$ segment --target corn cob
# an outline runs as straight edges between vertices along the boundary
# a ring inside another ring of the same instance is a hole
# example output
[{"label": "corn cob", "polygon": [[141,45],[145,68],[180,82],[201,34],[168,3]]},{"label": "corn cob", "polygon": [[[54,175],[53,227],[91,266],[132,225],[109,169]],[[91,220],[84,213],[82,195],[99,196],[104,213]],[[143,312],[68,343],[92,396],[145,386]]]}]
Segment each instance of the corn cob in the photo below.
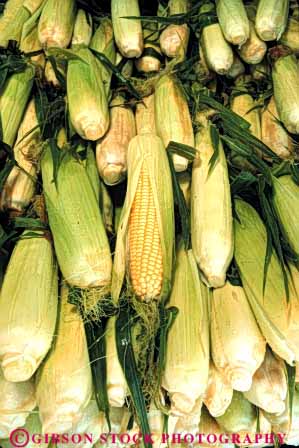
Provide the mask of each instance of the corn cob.
[{"label": "corn cob", "polygon": [[[190,34],[190,30],[187,24],[178,25],[176,24],[170,24],[163,30],[160,36],[160,46],[162,51],[167,57],[184,59],[187,50],[189,39]],[[168,4],[168,12],[169,16],[177,14],[184,14],[188,12],[189,8],[189,2],[186,0],[170,0]]]},{"label": "corn cob", "polygon": [[148,72],[158,72],[161,67],[161,51],[159,46],[157,42],[158,38],[157,28],[156,24],[151,24],[151,26],[148,24],[146,29],[143,30],[144,48],[143,53],[140,58],[135,61],[135,65],[138,71],[147,73]]},{"label": "corn cob", "polygon": [[233,63],[231,67],[226,74],[227,77],[235,79],[236,78],[245,73],[245,67],[241,60],[234,54],[234,59]]},{"label": "corn cob", "polygon": [[292,365],[295,360],[295,347],[287,339],[288,318],[287,317],[287,303],[282,271],[276,253],[273,251],[270,261],[264,287],[264,267],[267,244],[267,238],[266,229],[262,221],[257,213],[252,206],[241,200],[235,200],[236,217],[234,222],[235,238],[235,258],[245,292],[260,328],[267,342],[275,353]]},{"label": "corn cob", "polygon": [[[53,234],[55,249],[59,265],[64,277],[69,284],[82,288],[94,286],[102,287],[104,291],[110,284],[112,265],[109,245],[105,231],[94,191],[84,165],[75,159],[69,152],[65,153],[57,174],[57,190],[53,181],[53,161],[50,147],[47,146],[41,161],[41,165],[44,191],[50,226]],[[61,228],[66,229],[66,233],[61,233]]]},{"label": "corn cob", "polygon": [[299,54],[299,22],[297,18],[297,20],[292,18],[290,18],[288,22],[287,27],[280,40],[281,43],[287,46],[297,55]]},{"label": "corn cob", "polygon": [[126,162],[128,146],[131,140],[136,134],[135,118],[132,110],[125,105],[125,100],[121,95],[117,95],[110,103],[110,127],[104,138],[97,143],[96,154],[98,170],[102,178],[107,185],[115,185],[123,181],[126,175],[127,167],[127,162]]},{"label": "corn cob", "polygon": [[77,45],[84,45],[88,46],[91,40],[92,34],[92,18],[90,14],[81,9],[78,9],[76,17],[73,31],[72,42],[72,46]]},{"label": "corn cob", "polygon": [[287,159],[291,158],[293,149],[292,141],[285,130],[278,122],[278,115],[277,111],[274,97],[272,96],[269,103],[265,109],[262,113],[261,118],[261,127],[262,141],[274,152],[282,159]]},{"label": "corn cob", "polygon": [[6,381],[0,368],[0,388],[1,392],[0,399],[0,439],[5,439],[9,437],[11,431],[18,427],[24,426],[27,417],[34,408],[36,404],[34,387],[34,383],[32,380],[20,383],[15,383]]},{"label": "corn cob", "polygon": [[[192,147],[194,146],[194,137],[191,118],[186,98],[182,86],[176,78],[165,74],[157,83],[155,93],[155,118],[157,134],[161,137],[166,148],[170,141],[172,141],[188,145]],[[186,171],[188,164],[188,160],[181,156],[175,154],[173,157],[174,167],[177,172]]]},{"label": "corn cob", "polygon": [[38,32],[39,40],[45,48],[54,47],[66,48],[69,44],[71,40],[76,16],[76,4],[75,0],[65,0],[62,2],[59,0],[47,0],[40,17],[38,27]]},{"label": "corn cob", "polygon": [[138,103],[136,107],[136,112],[135,116],[136,124],[136,130],[138,135],[148,133],[156,134],[155,113],[155,98],[153,94],[146,97],[142,98],[142,103]]},{"label": "corn cob", "polygon": [[[31,100],[27,108],[18,132],[17,140],[14,149],[15,160],[19,164],[13,168],[8,177],[1,193],[0,208],[14,211],[18,213],[23,213],[26,208],[29,204],[33,197],[35,192],[35,183],[37,170],[36,166],[41,148],[40,139],[40,132],[37,119],[34,100]],[[24,171],[19,168],[20,166]]]},{"label": "corn cob", "polygon": [[[212,355],[215,365],[231,384],[234,389],[240,391],[248,391],[251,386],[253,376],[256,371],[261,365],[265,355],[266,343],[257,325],[244,292],[243,288],[231,284],[227,281],[224,287],[214,290],[211,310],[211,335]],[[237,313],[238,319],[235,318]]]},{"label": "corn cob", "polygon": [[[198,153],[193,165],[191,191],[191,234],[193,251],[197,262],[201,270],[208,285],[214,287],[220,287],[224,285],[226,275],[226,271],[231,261],[233,253],[233,236],[231,202],[227,166],[224,152],[221,144],[219,141],[219,154],[212,172],[209,173],[209,163],[214,151],[210,134],[210,126],[207,122],[203,122],[203,126],[196,136],[196,146]],[[203,219],[207,219],[207,225]]]},{"label": "corn cob", "polygon": [[125,403],[125,399],[128,394],[128,390],[127,385],[122,368],[118,359],[116,344],[115,325],[115,317],[111,317],[108,321],[106,329],[105,337],[106,341],[106,352],[107,374],[107,392],[110,406],[115,407],[123,407]]},{"label": "corn cob", "polygon": [[224,414],[231,402],[233,394],[233,390],[231,386],[227,380],[216,368],[213,362],[210,360],[209,371],[208,385],[205,393],[203,401],[209,412],[215,418]]},{"label": "corn cob", "polygon": [[140,16],[138,0],[127,0],[125,3],[121,0],[111,0],[111,13],[114,33],[117,46],[120,52],[124,57],[131,58],[137,58],[141,56],[143,49],[143,38],[141,21],[137,19],[130,20],[125,18],[127,16]]},{"label": "corn cob", "polygon": [[186,252],[181,245],[177,253],[177,259],[173,286],[168,305],[179,308],[179,313],[168,335],[165,368],[162,380],[162,387],[170,394],[171,410],[174,414],[189,414],[195,405],[196,400],[203,395],[207,386],[209,366],[209,320],[207,300],[207,291],[200,281],[195,260],[191,250]]},{"label": "corn cob", "polygon": [[233,64],[234,58],[233,52],[230,46],[226,41],[223,35],[220,25],[217,23],[204,27],[202,32],[201,45],[206,62],[209,68],[219,74],[222,75],[226,74],[229,71]]},{"label": "corn cob", "polygon": [[28,231],[25,231],[15,247],[7,268],[1,292],[0,305],[0,354],[1,364],[5,378],[9,381],[15,382],[28,380],[34,373],[47,353],[50,347],[55,327],[57,307],[57,271],[51,244],[42,232],[35,231],[36,236],[28,238]]},{"label": "corn cob", "polygon": [[258,34],[262,40],[267,41],[278,40],[281,36],[286,28],[288,15],[289,1],[287,0],[259,0],[256,16],[255,25],[256,30]]},{"label": "corn cob", "polygon": [[231,43],[240,47],[248,40],[250,31],[249,26],[249,22],[244,5],[242,0],[216,0],[216,7],[218,19],[223,33],[226,40]]},{"label": "corn cob", "polygon": [[2,138],[3,142],[11,146],[14,144],[18,129],[22,119],[30,93],[33,84],[34,72],[33,66],[28,65],[23,72],[13,74],[9,78],[0,96],[0,120],[2,128]]},{"label": "corn cob", "polygon": [[[90,48],[104,54],[108,58],[110,62],[114,65],[116,64],[116,51],[114,41],[113,29],[111,19],[105,18],[101,20],[99,27],[96,30],[91,40],[90,44]],[[110,91],[110,86],[112,74],[111,70],[107,68],[104,64],[97,60],[97,63],[100,69],[101,75],[104,85],[107,98]]]},{"label": "corn cob", "polygon": [[63,433],[71,429],[83,416],[84,411],[91,398],[92,392],[92,385],[91,370],[89,364],[89,358],[83,322],[76,306],[68,303],[68,297],[69,291],[68,287],[63,286],[61,290],[60,312],[58,322],[57,336],[48,356],[38,374],[36,384],[36,397],[42,423],[43,433],[53,432],[56,433]]},{"label": "corn cob", "polygon": [[[278,54],[281,53],[281,57],[278,56],[272,68],[272,75],[274,94],[276,105],[280,120],[281,120],[289,132],[299,134],[299,72],[296,59],[294,55],[288,54],[289,50],[285,50],[278,47],[272,49],[272,57],[276,50]],[[286,55],[282,55],[285,51]]]},{"label": "corn cob", "polygon": [[112,294],[115,300],[118,300],[125,274],[126,268],[125,260],[127,251],[128,257],[127,273],[135,294],[143,300],[165,298],[170,290],[172,267],[174,232],[174,218],[171,176],[165,149],[160,139],[152,134],[143,134],[133,138],[129,145],[127,161],[128,165],[128,187],[117,238],[112,284]]},{"label": "corn cob", "polygon": [[268,349],[267,350],[264,361],[253,377],[252,386],[244,395],[247,399],[257,406],[266,411],[272,413],[282,413],[285,409],[285,402],[287,394],[287,381],[284,361],[277,357]]},{"label": "corn cob", "polygon": [[107,99],[99,65],[91,52],[86,48],[78,48],[76,54],[83,60],[73,59],[68,62],[67,79],[67,94],[70,118],[75,129],[82,138],[95,141],[103,136],[109,128],[109,115]]},{"label": "corn cob", "polygon": [[239,50],[239,54],[243,61],[249,64],[256,64],[260,63],[263,59],[265,55],[267,50],[267,46],[264,41],[260,39],[256,33],[254,23],[251,21],[249,21],[250,31],[248,40],[245,42]]}]

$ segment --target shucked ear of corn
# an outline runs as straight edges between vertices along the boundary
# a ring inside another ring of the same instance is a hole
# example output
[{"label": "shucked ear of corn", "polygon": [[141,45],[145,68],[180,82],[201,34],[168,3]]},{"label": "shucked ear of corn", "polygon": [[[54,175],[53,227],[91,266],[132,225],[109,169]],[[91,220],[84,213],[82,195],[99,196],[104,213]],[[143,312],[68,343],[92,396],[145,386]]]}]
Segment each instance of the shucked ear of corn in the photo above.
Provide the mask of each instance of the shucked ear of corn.
[{"label": "shucked ear of corn", "polygon": [[277,354],[291,365],[294,363],[296,348],[291,342],[287,340],[288,318],[288,312],[286,294],[284,284],[282,271],[276,254],[274,250],[272,254],[268,268],[264,286],[264,267],[267,244],[267,238],[266,229],[261,219],[258,214],[251,205],[241,200],[235,200],[236,219],[234,220],[235,240],[235,251],[234,255],[241,278],[245,292],[260,328],[267,342],[273,350]]},{"label": "shucked ear of corn", "polygon": [[99,172],[104,182],[108,185],[115,185],[123,181],[126,175],[127,167],[127,154],[128,146],[131,140],[136,134],[135,118],[133,111],[125,104],[125,100],[121,95],[117,95],[110,103],[110,126],[108,131],[103,138],[97,143],[96,152],[97,164]]},{"label": "shucked ear of corn", "polygon": [[224,287],[215,289],[213,292],[211,311],[211,337],[212,355],[214,363],[219,370],[227,379],[235,390],[246,391],[250,389],[253,376],[262,363],[265,355],[266,343],[258,327],[255,319],[242,287],[238,286],[234,286],[227,281]]},{"label": "shucked ear of corn", "polygon": [[244,5],[242,0],[217,0],[216,2],[217,14],[221,28],[226,39],[229,42],[240,47],[248,40],[250,31],[249,22]]},{"label": "shucked ear of corn", "polygon": [[47,0],[40,17],[38,27],[38,32],[39,40],[45,48],[54,47],[66,48],[69,44],[71,40],[76,16],[76,4],[75,0],[65,0],[62,2],[59,0]]},{"label": "shucked ear of corn", "polygon": [[53,235],[55,249],[59,265],[64,277],[69,284],[82,288],[86,288],[94,286],[103,288],[103,292],[109,287],[110,283],[112,264],[109,245],[96,197],[85,167],[83,163],[77,160],[64,148],[60,151],[66,151],[58,170],[57,177],[57,187],[53,181],[53,160],[50,147],[48,145],[43,154],[41,165],[44,192],[50,227]]},{"label": "shucked ear of corn", "polygon": [[75,305],[68,303],[68,298],[69,290],[67,286],[62,286],[61,293],[59,316],[57,330],[57,334],[50,352],[41,369],[39,370],[36,383],[36,395],[43,428],[43,433],[51,432],[61,434],[72,429],[73,425],[77,423],[83,415],[84,410],[90,401],[92,394],[92,383],[87,344],[85,335],[83,322],[80,314]]},{"label": "shucked ear of corn", "polygon": [[112,284],[112,294],[115,300],[118,300],[126,272],[135,295],[144,300],[158,298],[165,299],[170,290],[172,271],[174,232],[174,219],[173,198],[171,176],[167,156],[161,139],[153,134],[145,134],[134,137],[130,142],[127,156],[128,170],[128,185],[125,203],[123,208],[117,237]]},{"label": "shucked ear of corn", "polygon": [[[194,137],[190,112],[189,111],[187,100],[182,87],[178,79],[168,75],[163,75],[157,84],[155,91],[155,111],[156,131],[163,141],[165,148],[172,141],[178,143],[180,143],[194,147]],[[175,154],[173,157],[174,166],[176,171],[179,172],[186,170],[188,166],[188,160],[181,156]]]},{"label": "shucked ear of corn", "polygon": [[13,382],[26,381],[32,376],[46,355],[51,345],[56,322],[57,302],[57,268],[51,243],[41,231],[35,231],[36,236],[32,237],[26,230],[16,245],[7,268],[1,292],[0,303],[0,354],[1,366],[6,379]]},{"label": "shucked ear of corn", "polygon": [[212,287],[220,287],[224,285],[226,275],[226,271],[231,261],[233,253],[233,237],[232,216],[229,181],[226,160],[221,142],[219,142],[218,153],[218,158],[211,172],[210,171],[210,161],[214,151],[210,134],[210,125],[204,119],[201,130],[196,134],[196,140],[197,156],[193,164],[191,190],[191,234],[193,251],[197,262],[206,282]]},{"label": "shucked ear of corn", "polygon": [[201,399],[207,387],[209,367],[209,331],[208,296],[206,288],[200,281],[196,264],[192,251],[186,251],[181,243],[178,249],[172,290],[168,305],[179,308],[179,313],[168,334],[166,354],[165,369],[162,381],[162,387],[168,392],[171,402],[171,412],[178,414],[190,414],[195,405],[196,400]]},{"label": "shucked ear of corn", "polygon": [[260,0],[258,4],[255,23],[255,27],[259,36],[265,41],[278,40],[281,36],[286,28],[287,22],[289,4],[289,0]]}]

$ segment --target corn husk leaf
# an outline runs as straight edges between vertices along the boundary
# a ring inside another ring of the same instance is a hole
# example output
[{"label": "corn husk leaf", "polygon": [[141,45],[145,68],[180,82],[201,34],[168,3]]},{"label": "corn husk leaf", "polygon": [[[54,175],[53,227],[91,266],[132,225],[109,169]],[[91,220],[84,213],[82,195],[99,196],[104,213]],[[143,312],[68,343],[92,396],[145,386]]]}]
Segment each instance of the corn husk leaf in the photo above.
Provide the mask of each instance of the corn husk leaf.
[{"label": "corn husk leaf", "polygon": [[233,394],[233,390],[230,384],[226,378],[217,370],[213,362],[210,359],[209,374],[208,385],[204,397],[204,403],[207,408],[212,416],[216,418],[224,414],[231,402]]}]

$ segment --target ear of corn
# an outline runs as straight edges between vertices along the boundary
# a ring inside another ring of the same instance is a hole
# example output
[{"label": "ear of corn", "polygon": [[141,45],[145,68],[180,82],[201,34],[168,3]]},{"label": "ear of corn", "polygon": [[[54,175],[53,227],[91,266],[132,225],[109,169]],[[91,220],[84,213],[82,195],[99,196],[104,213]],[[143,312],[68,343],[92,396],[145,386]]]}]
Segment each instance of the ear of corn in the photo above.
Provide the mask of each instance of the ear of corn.
[{"label": "ear of corn", "polygon": [[249,22],[244,5],[242,0],[216,0],[216,6],[217,14],[221,28],[226,39],[229,42],[240,47],[248,40],[250,31],[249,26]]},{"label": "ear of corn", "polygon": [[287,46],[297,55],[299,54],[299,22],[297,18],[297,20],[292,18],[290,18],[288,22],[287,27],[280,40],[281,43]]},{"label": "ear of corn", "polygon": [[50,348],[55,327],[57,307],[57,270],[51,243],[41,232],[35,231],[36,237],[28,237],[26,230],[15,247],[7,268],[1,292],[0,305],[0,354],[1,364],[5,378],[9,381],[15,382],[28,380],[35,372]]},{"label": "ear of corn", "polygon": [[278,121],[278,115],[277,111],[274,97],[272,96],[269,103],[265,109],[262,113],[261,118],[261,123],[262,141],[274,152],[283,159],[289,159],[292,155],[292,142],[290,138],[285,130]]},{"label": "ear of corn", "polygon": [[110,102],[110,127],[104,138],[97,143],[96,152],[97,164],[99,172],[102,178],[107,185],[115,185],[123,181],[126,175],[127,167],[127,152],[130,141],[136,134],[135,118],[132,110],[125,105],[125,99],[119,95]]},{"label": "ear of corn", "polygon": [[205,122],[202,129],[196,136],[196,146],[198,153],[193,165],[191,191],[191,234],[193,251],[197,262],[209,286],[220,287],[224,285],[226,275],[226,271],[231,261],[233,253],[233,239],[232,216],[229,180],[225,155],[220,141],[218,146],[219,155],[211,173],[209,173],[210,166],[209,163],[214,151],[210,134],[210,126]]},{"label": "ear of corn", "polygon": [[282,413],[285,409],[285,402],[287,395],[287,378],[285,366],[283,360],[273,355],[269,349],[267,349],[264,361],[253,377],[252,385],[249,391],[244,393],[245,397],[254,404],[264,410],[271,413]]},{"label": "ear of corn", "polygon": [[299,425],[299,390],[298,386],[296,386],[294,392],[293,398],[292,415],[291,425],[290,426],[285,443],[291,446],[293,445],[294,446],[298,445],[299,433],[299,429],[298,431]]},{"label": "ear of corn", "polygon": [[[129,145],[127,161],[128,165],[128,187],[118,231],[112,283],[112,292],[114,299],[118,300],[127,268],[129,282],[132,286],[135,294],[142,299],[160,298],[164,299],[169,295],[172,273],[173,246],[174,236],[174,221],[173,198],[171,176],[165,148],[160,138],[152,134],[143,134],[133,138]],[[126,256],[129,261],[126,267]]]},{"label": "ear of corn", "polygon": [[174,58],[184,59],[186,54],[190,35],[190,30],[187,24],[179,25],[174,24],[170,24],[163,30],[160,36],[160,46],[162,51],[167,57]]},{"label": "ear of corn", "polygon": [[[51,84],[56,87],[60,87],[60,83],[57,78],[50,61],[46,61],[44,72],[45,80],[50,84]],[[65,77],[66,74],[64,68],[57,63],[57,70]]]},{"label": "ear of corn", "polygon": [[152,23],[151,25],[147,24],[147,28],[143,30],[144,45],[144,49],[143,53],[140,58],[135,61],[135,65],[138,71],[147,73],[148,72],[158,72],[161,67],[161,51],[159,46],[157,42],[158,38],[157,28],[157,24]]},{"label": "ear of corn", "polygon": [[125,403],[125,399],[128,394],[128,390],[127,385],[124,374],[122,368],[118,359],[116,343],[115,326],[115,317],[111,317],[108,321],[106,329],[105,337],[106,341],[106,354],[107,376],[107,390],[109,402],[110,406],[117,407],[123,407]]},{"label": "ear of corn", "polygon": [[209,366],[209,320],[206,289],[200,281],[195,260],[191,250],[185,251],[181,244],[178,250],[173,286],[168,305],[179,308],[179,313],[168,334],[165,368],[161,386],[170,394],[171,406],[171,411],[176,414],[189,414],[195,405],[196,400],[202,397],[207,386]]},{"label": "ear of corn", "polygon": [[243,44],[239,51],[239,54],[243,61],[249,64],[256,64],[260,63],[263,59],[265,55],[267,50],[267,46],[264,41],[260,39],[256,33],[254,23],[251,21],[249,21],[250,31],[248,40]]},{"label": "ear of corn", "polygon": [[202,399],[200,398],[198,399],[197,399],[193,408],[188,414],[184,414],[178,418],[177,422],[176,423],[174,433],[180,434],[184,434],[185,433],[194,435],[198,433],[198,425],[201,418],[202,403]]},{"label": "ear of corn", "polygon": [[128,0],[125,2],[122,0],[111,0],[111,13],[116,44],[120,52],[124,57],[131,58],[137,58],[141,56],[143,49],[143,38],[141,21],[137,19],[126,19],[125,16],[133,16],[138,17],[140,14],[138,0]]},{"label": "ear of corn", "polygon": [[15,159],[18,164],[24,171],[17,166],[13,168],[7,179],[1,194],[1,208],[10,210],[21,213],[26,209],[32,199],[35,192],[35,184],[37,168],[37,164],[41,149],[40,134],[36,113],[34,100],[31,100],[27,108],[18,131],[17,140],[14,149],[14,153]]},{"label": "ear of corn", "polygon": [[209,371],[208,385],[205,392],[204,399],[204,403],[207,408],[209,412],[213,417],[217,417],[223,415],[226,411],[231,402],[233,394],[233,390],[230,384],[226,378],[217,370],[213,362],[210,360]]},{"label": "ear of corn", "polygon": [[277,59],[272,68],[272,77],[275,101],[280,120],[281,120],[289,132],[297,134],[299,133],[299,73],[296,59],[294,55],[286,55],[288,56],[283,56]]},{"label": "ear of corn", "polygon": [[68,303],[68,294],[69,290],[66,286],[62,286],[61,292],[60,311],[56,338],[48,356],[38,374],[36,386],[36,396],[42,423],[43,433],[53,432],[60,434],[70,430],[83,416],[84,411],[91,398],[92,392],[92,382],[88,351],[83,322],[80,314],[75,306]]},{"label": "ear of corn", "polygon": [[[191,118],[186,98],[182,86],[176,78],[165,74],[157,83],[155,93],[155,117],[157,134],[161,137],[166,148],[170,141],[172,141],[188,145],[194,147],[194,137]],[[186,170],[188,165],[188,160],[181,156],[175,154],[173,157],[174,166],[176,171],[179,172]]]},{"label": "ear of corn", "polygon": [[82,288],[94,286],[102,287],[104,289],[109,288],[112,266],[109,244],[94,191],[83,163],[78,162],[68,151],[64,154],[63,159],[59,167],[57,177],[57,189],[53,181],[53,161],[49,145],[45,150],[41,162],[43,184],[50,227],[53,234],[55,249],[59,265],[64,277],[69,284]]},{"label": "ear of corn", "polygon": [[249,390],[251,386],[253,376],[262,363],[265,355],[266,343],[258,327],[244,292],[243,288],[231,284],[227,281],[224,287],[214,290],[211,309],[211,335],[212,355],[214,363],[219,370],[227,379],[235,390],[244,391]]},{"label": "ear of corn", "polygon": [[259,0],[256,16],[255,27],[258,34],[264,41],[270,41],[279,39],[283,33],[286,27],[289,7],[289,0],[283,0],[279,1],[275,0]]},{"label": "ear of corn", "polygon": [[136,122],[136,128],[137,134],[141,134],[148,133],[156,134],[155,113],[155,98],[153,94],[146,97],[142,98],[142,102],[138,103],[136,107],[136,112],[135,116]]},{"label": "ear of corn", "polygon": [[288,321],[289,323],[287,333],[287,337],[291,344],[295,347],[296,361],[296,365],[298,364],[299,356],[299,272],[297,268],[291,262],[288,265],[289,272],[288,273],[289,299],[288,304]]},{"label": "ear of corn", "polygon": [[19,44],[21,40],[22,29],[25,22],[29,19],[30,15],[29,10],[22,5],[17,3],[10,8],[6,8],[2,17],[0,17],[0,46],[7,47],[9,40],[15,40]]},{"label": "ear of corn", "polygon": [[207,64],[210,69],[221,75],[225,74],[229,71],[233,64],[234,58],[233,52],[230,46],[226,41],[223,35],[220,25],[217,23],[211,25],[205,26],[202,32],[201,44],[205,58]]},{"label": "ear of corn", "polygon": [[[41,50],[42,48],[41,44],[38,39],[38,29],[36,23],[32,24],[26,33],[24,31],[25,27],[24,25],[20,43],[20,48],[23,52],[28,53]],[[35,56],[30,57],[30,60],[35,64],[41,68],[44,68],[45,64],[45,58],[44,54],[40,54]]]},{"label": "ear of corn", "polygon": [[73,59],[68,62],[67,79],[67,93],[69,112],[71,121],[75,129],[82,138],[95,141],[103,136],[109,128],[109,114],[106,94],[101,74],[101,71],[96,59],[87,48],[79,48],[76,53],[82,59]]},{"label": "ear of corn", "polygon": [[3,136],[2,138],[3,142],[11,146],[14,144],[18,129],[22,119],[30,93],[33,84],[34,72],[33,66],[28,65],[23,72],[13,74],[9,78],[5,85],[0,97],[0,117]]},{"label": "ear of corn", "polygon": [[23,426],[29,413],[36,407],[34,384],[33,380],[20,383],[15,383],[6,381],[0,368],[0,388],[1,392],[0,399],[0,439],[6,439],[15,428]]},{"label": "ear of corn", "polygon": [[73,33],[72,40],[72,46],[77,45],[84,45],[88,46],[91,40],[92,34],[92,18],[90,14],[81,9],[80,8],[77,12]]},{"label": "ear of corn", "polygon": [[236,54],[234,54],[234,58],[233,63],[231,67],[226,74],[227,77],[232,78],[234,79],[243,74],[244,74],[245,70],[245,66]]},{"label": "ear of corn", "polygon": [[241,200],[235,200],[235,206],[237,217],[234,222],[235,236],[235,258],[245,292],[263,335],[270,346],[278,355],[292,365],[295,360],[295,349],[287,339],[288,318],[287,317],[287,303],[282,271],[276,254],[273,250],[268,269],[264,288],[264,267],[267,244],[267,238],[266,229],[261,219],[252,206]]},{"label": "ear of corn", "polygon": [[45,48],[54,47],[66,48],[69,44],[71,40],[76,16],[76,4],[75,0],[65,0],[62,2],[59,0],[47,0],[40,17],[38,27],[38,32],[39,40]]}]

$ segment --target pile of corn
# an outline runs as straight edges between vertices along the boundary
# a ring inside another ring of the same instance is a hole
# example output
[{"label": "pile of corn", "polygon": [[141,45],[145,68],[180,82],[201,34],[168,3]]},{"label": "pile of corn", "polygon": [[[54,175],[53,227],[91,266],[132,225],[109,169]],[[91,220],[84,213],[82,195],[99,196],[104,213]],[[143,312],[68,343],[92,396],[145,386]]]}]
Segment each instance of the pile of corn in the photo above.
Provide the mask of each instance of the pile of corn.
[{"label": "pile of corn", "polygon": [[[27,446],[143,446],[147,447],[186,446],[269,446],[276,442],[299,446],[299,60],[299,2],[284,0],[240,0],[144,2],[136,0],[92,2],[77,0],[8,0],[0,5],[0,180],[0,447],[13,446],[11,435],[15,429],[25,427],[29,434],[41,434],[41,443],[30,439]],[[92,433],[92,441],[70,442],[48,439],[45,434],[67,435]],[[103,441],[101,434],[127,434],[129,438]],[[199,442],[199,434],[214,434],[217,440]],[[132,435],[142,433],[140,443]],[[256,434],[268,434],[268,438],[256,438]]]}]

